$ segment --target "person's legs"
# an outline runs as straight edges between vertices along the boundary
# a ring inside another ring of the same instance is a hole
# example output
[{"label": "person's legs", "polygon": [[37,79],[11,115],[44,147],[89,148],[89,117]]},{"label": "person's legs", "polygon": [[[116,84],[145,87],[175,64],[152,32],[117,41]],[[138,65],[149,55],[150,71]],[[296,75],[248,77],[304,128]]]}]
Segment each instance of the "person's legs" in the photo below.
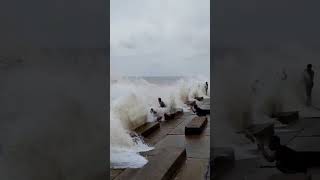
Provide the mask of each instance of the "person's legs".
[{"label": "person's legs", "polygon": [[308,85],[307,84],[306,89],[307,101],[307,105],[310,105],[311,103],[311,98],[312,86]]}]

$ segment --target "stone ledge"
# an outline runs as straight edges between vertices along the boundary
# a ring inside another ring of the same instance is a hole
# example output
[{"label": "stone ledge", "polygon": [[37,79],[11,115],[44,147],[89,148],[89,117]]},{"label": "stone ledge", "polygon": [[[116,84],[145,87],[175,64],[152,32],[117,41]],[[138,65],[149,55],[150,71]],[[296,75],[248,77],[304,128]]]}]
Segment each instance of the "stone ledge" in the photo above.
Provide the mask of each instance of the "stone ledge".
[{"label": "stone ledge", "polygon": [[169,147],[171,148],[164,148],[160,150],[158,154],[157,154],[148,158],[149,162],[143,167],[139,169],[127,169],[121,174],[115,179],[117,180],[129,180],[127,179],[136,180],[148,179],[153,180],[169,180],[176,175],[177,171],[179,170],[186,159],[186,149],[184,148],[175,148]]},{"label": "stone ledge", "polygon": [[146,137],[152,133],[160,128],[160,123],[156,122],[148,122],[139,127],[135,129],[135,132],[139,134],[141,136]]},{"label": "stone ledge", "polygon": [[207,117],[194,117],[185,127],[185,135],[200,134],[201,134],[203,130],[204,130],[207,123],[208,122]]}]

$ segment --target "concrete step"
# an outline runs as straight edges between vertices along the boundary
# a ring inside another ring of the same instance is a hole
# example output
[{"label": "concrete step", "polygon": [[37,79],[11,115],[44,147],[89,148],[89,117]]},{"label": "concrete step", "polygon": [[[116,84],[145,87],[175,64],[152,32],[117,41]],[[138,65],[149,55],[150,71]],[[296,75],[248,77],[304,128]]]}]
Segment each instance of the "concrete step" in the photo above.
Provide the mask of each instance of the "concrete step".
[{"label": "concrete step", "polygon": [[283,145],[287,145],[292,140],[300,133],[298,132],[277,132],[275,133],[279,138],[280,136],[280,143]]},{"label": "concrete step", "polygon": [[184,136],[166,136],[154,145],[155,149],[151,151],[140,153],[141,154],[148,159],[148,163],[143,167],[139,169],[126,169],[119,175],[114,179],[119,180],[126,180],[155,179],[170,179],[175,176],[176,172],[179,170],[186,159],[186,145]]},{"label": "concrete step", "polygon": [[284,124],[289,124],[298,120],[299,120],[299,111],[293,111],[289,112],[283,112],[277,113],[273,115],[276,119],[277,117],[277,120]]},{"label": "concrete step", "polygon": [[112,180],[113,180],[125,170],[121,169],[110,169],[110,174],[112,175],[110,175]]},{"label": "concrete step", "polygon": [[203,134],[202,135],[198,135],[190,136],[186,137],[186,141],[187,155],[188,158],[207,159],[211,158],[210,157],[210,136],[207,136]]},{"label": "concrete step", "polygon": [[177,173],[186,159],[186,149],[177,147],[176,148],[170,147],[169,148],[165,148],[159,149],[157,154],[153,156],[148,157],[149,162],[143,167],[139,169],[127,169],[116,178],[116,180],[141,180],[145,179],[156,180],[171,180]]},{"label": "concrete step", "polygon": [[299,135],[301,137],[320,137],[320,128],[319,123],[315,124],[314,123],[314,127],[309,127],[303,130]]},{"label": "concrete step", "polygon": [[273,135],[274,135],[274,124],[272,123],[267,123],[263,124],[256,124],[252,125],[245,130],[244,132],[247,137],[248,138],[254,142],[257,141],[264,141]]},{"label": "concrete step", "polygon": [[183,109],[179,109],[181,108],[177,109],[174,113],[169,114],[171,113],[165,113],[164,115],[164,119],[167,120],[171,120],[176,119],[183,115]]},{"label": "concrete step", "polygon": [[[257,164],[256,159],[245,159],[243,160],[239,160],[235,161],[234,166],[233,168],[225,169],[222,168],[218,169],[217,170],[214,166],[210,166],[213,168],[211,168],[210,177],[214,179],[215,180],[243,180],[243,176],[244,177],[249,174],[250,174],[255,171],[256,171],[257,167],[256,169]],[[259,179],[254,179],[257,180],[261,180]]]},{"label": "concrete step", "polygon": [[227,172],[234,168],[235,164],[235,154],[233,149],[232,148],[224,147],[213,147],[215,148],[211,148],[210,155],[210,161],[212,169],[215,172],[210,175],[214,178],[218,178],[221,177]]},{"label": "concrete step", "polygon": [[203,130],[204,130],[206,126],[208,121],[207,118],[208,117],[203,116],[205,117],[194,117],[185,127],[185,135],[201,134]]},{"label": "concrete step", "polygon": [[295,138],[289,142],[288,146],[293,149],[297,151],[310,151],[319,152],[320,150],[320,137],[297,137]]},{"label": "concrete step", "polygon": [[302,173],[294,174],[284,174],[280,172],[276,169],[268,168],[270,169],[258,169],[255,172],[245,176],[242,180],[310,180],[310,176],[307,175]]},{"label": "concrete step", "polygon": [[186,144],[185,137],[181,135],[167,135],[157,143],[156,143],[153,150],[147,152],[143,152],[142,154],[148,157],[149,156],[154,156],[158,154],[163,150],[161,149],[172,148],[186,148]]},{"label": "concrete step", "polygon": [[320,175],[318,174],[314,174],[316,175],[311,175],[310,178],[310,180],[320,180]]},{"label": "concrete step", "polygon": [[160,128],[160,123],[158,122],[148,122],[139,127],[135,129],[135,132],[144,137],[146,137]]},{"label": "concrete step", "polygon": [[320,180],[320,168],[319,167],[316,167],[308,169],[307,173],[311,178],[311,180]]},{"label": "concrete step", "polygon": [[183,113],[181,117],[173,119],[174,120],[165,121],[160,123],[160,130],[158,130],[151,134],[146,138],[145,137],[145,142],[147,142],[149,144],[155,145],[156,144],[164,138],[170,132],[178,126],[183,123],[187,120],[188,120],[190,116],[189,113]]},{"label": "concrete step", "polygon": [[182,168],[181,169],[181,170],[176,177],[175,180],[191,180],[204,179],[206,176],[208,165],[208,160],[191,158],[188,158],[186,162],[184,163]]},{"label": "concrete step", "polygon": [[276,175],[272,175],[266,180],[310,180],[309,176],[304,174],[274,174]]}]

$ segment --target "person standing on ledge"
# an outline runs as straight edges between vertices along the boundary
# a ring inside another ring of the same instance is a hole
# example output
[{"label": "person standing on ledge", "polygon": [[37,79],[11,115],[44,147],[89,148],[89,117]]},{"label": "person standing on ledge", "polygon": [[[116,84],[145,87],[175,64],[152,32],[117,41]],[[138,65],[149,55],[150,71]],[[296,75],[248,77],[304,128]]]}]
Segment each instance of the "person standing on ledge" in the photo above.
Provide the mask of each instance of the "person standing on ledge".
[{"label": "person standing on ledge", "polygon": [[306,91],[307,99],[306,103],[308,106],[311,105],[311,98],[312,90],[314,83],[314,71],[312,69],[312,64],[308,64],[306,69],[304,71],[304,80]]},{"label": "person standing on ledge", "polygon": [[165,108],[166,107],[165,103],[160,99],[162,98],[158,98],[158,101],[161,108]]},{"label": "person standing on ledge", "polygon": [[286,71],[283,67],[282,71],[282,75],[281,80],[286,80],[288,76],[287,75]]},{"label": "person standing on ledge", "polygon": [[205,90],[207,96],[208,94],[208,82],[206,82],[205,85]]}]

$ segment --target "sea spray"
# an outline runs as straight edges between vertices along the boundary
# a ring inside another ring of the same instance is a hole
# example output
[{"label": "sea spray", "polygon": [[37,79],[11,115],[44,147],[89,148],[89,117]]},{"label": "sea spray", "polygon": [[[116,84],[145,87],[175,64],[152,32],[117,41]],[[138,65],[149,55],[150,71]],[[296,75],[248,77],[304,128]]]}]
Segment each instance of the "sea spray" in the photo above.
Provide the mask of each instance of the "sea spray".
[{"label": "sea spray", "polygon": [[[173,113],[177,107],[182,108],[187,112],[188,108],[184,103],[186,100],[193,99],[194,95],[207,97],[204,93],[203,88],[204,84],[207,79],[199,76],[199,77],[182,78],[169,83],[160,84],[149,82],[142,78],[119,78],[111,80],[110,126],[110,154],[111,168],[141,168],[149,161],[138,153],[154,149],[143,142],[143,138],[136,136],[132,137],[132,132],[136,127],[140,126],[146,122],[152,122],[157,119],[149,112],[152,107],[160,117],[167,113]],[[158,102],[159,97],[166,103],[167,107],[165,108],[160,108]]]},{"label": "sea spray", "polygon": [[148,151],[153,149],[154,148],[150,147],[143,142],[141,138],[137,137],[138,136],[134,137],[131,136],[129,131],[124,128],[120,121],[120,119],[118,119],[114,116],[112,112],[111,113],[110,135],[111,133],[110,140],[110,167],[115,168],[139,168],[143,166],[147,163],[147,160],[138,153],[141,152]]}]

